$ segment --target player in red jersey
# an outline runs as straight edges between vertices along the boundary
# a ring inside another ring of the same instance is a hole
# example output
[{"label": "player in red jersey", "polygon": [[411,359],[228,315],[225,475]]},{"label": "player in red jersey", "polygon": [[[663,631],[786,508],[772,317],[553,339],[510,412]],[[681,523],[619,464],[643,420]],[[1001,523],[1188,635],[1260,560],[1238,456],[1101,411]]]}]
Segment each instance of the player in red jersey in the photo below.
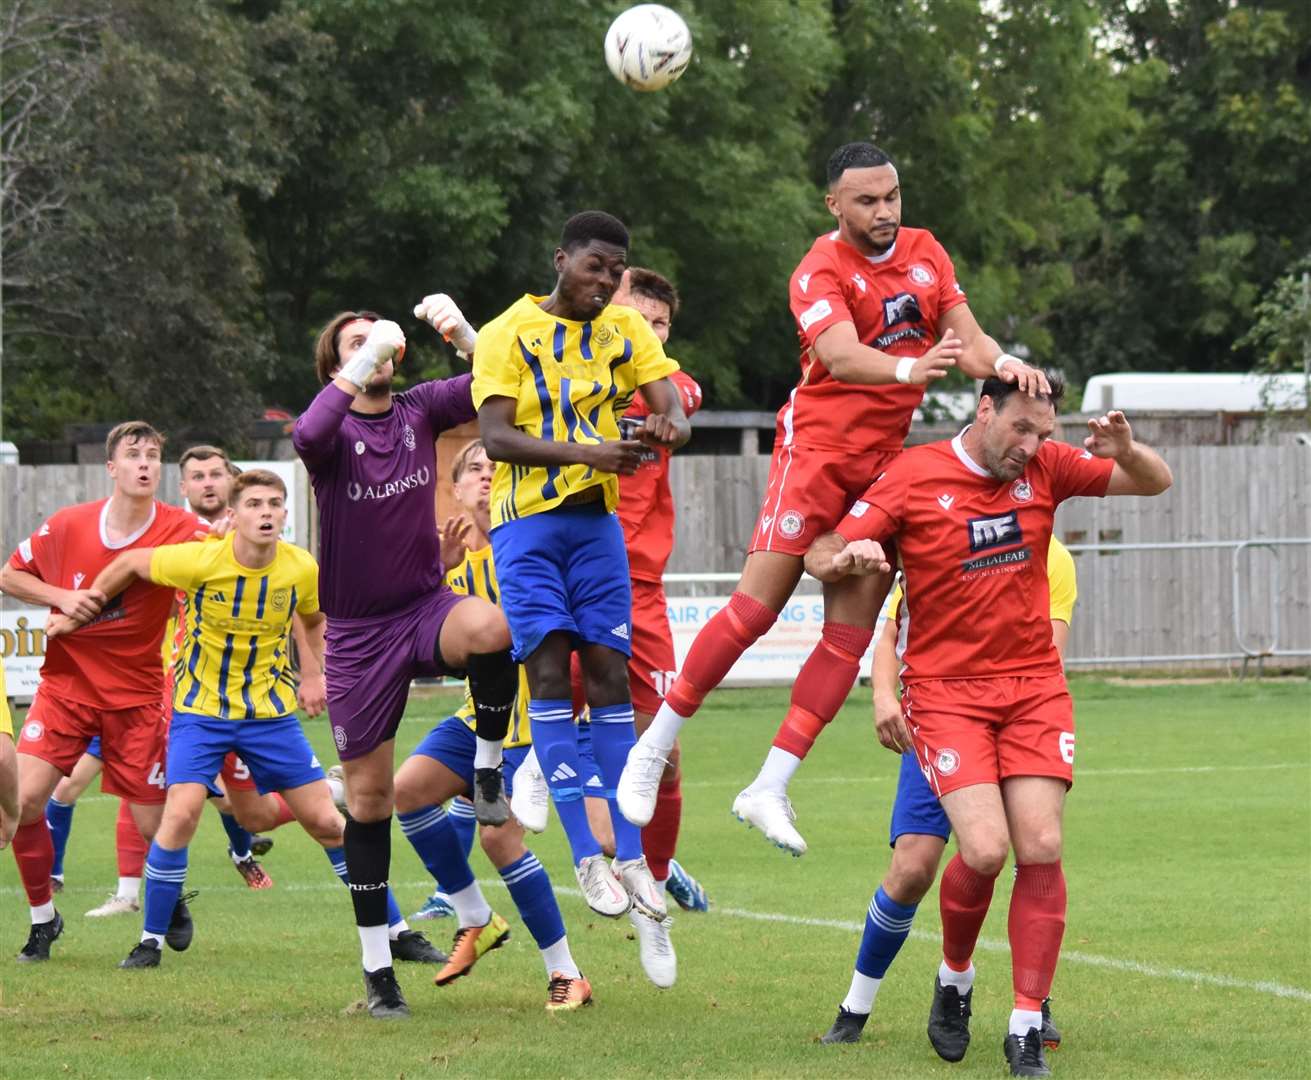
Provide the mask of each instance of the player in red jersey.
[{"label": "player in red jersey", "polygon": [[[44,811],[61,775],[68,774],[96,735],[100,735],[103,763],[102,790],[128,799],[139,830],[150,839],[160,820],[164,798],[164,721],[161,711],[163,680],[160,652],[164,626],[175,600],[171,590],[138,582],[112,598],[89,587],[99,572],[124,550],[188,541],[205,529],[196,515],[156,500],[164,438],[144,421],[116,425],[106,440],[107,469],[115,485],[111,497],[59,510],[14,552],[0,574],[0,590],[20,600],[90,621],[84,633],[50,641],[41,670],[41,683],[23,725],[17,749],[20,778],[20,825],[12,844],[31,910],[31,934],[18,959],[25,962],[46,960],[64,924],[52,901],[50,877],[54,853]],[[191,918],[181,902],[175,915],[180,930]]]},{"label": "player in red jersey", "polygon": [[1171,472],[1159,455],[1133,439],[1129,423],[1119,411],[1091,421],[1084,451],[1050,440],[1063,384],[1050,375],[1051,392],[1030,398],[995,377],[985,381],[975,421],[954,439],[909,449],[879,475],[833,531],[817,539],[805,558],[806,569],[823,582],[885,573],[891,568],[882,543],[895,539],[905,576],[903,731],[879,728],[879,739],[892,750],[911,745],[957,836],[958,851],[942,875],[940,894],[944,959],[936,982],[928,1034],[941,1057],[959,1061],[968,1045],[975,944],[1009,848],[1015,849],[1016,875],[1008,914],[1015,1000],[1004,1048],[1013,1075],[1048,1076],[1043,1054],[1041,1004],[1050,991],[1065,925],[1066,887],[1061,865],[1063,804],[1072,782],[1075,740],[1073,709],[1050,628],[1047,553],[1056,505],[1074,496],[1156,495],[1171,486]]},{"label": "player in red jersey", "polygon": [[[679,730],[747,648],[770,629],[801,578],[803,556],[814,539],[834,527],[866,484],[899,452],[926,385],[955,366],[974,378],[997,374],[1030,394],[1047,388],[1041,373],[1008,355],[976,324],[946,251],[927,230],[902,227],[898,170],[885,153],[867,142],[841,146],[829,159],[827,205],[839,227],[816,240],[792,275],[789,297],[801,344],[801,378],[780,413],[768,487],[740,581],[730,601],[700,632],[655,718],[630,755],[616,795],[623,814],[644,825],[654,813],[661,776]],[[853,685],[891,576],[879,575],[825,586],[823,636],[797,676],[789,709],[759,776],[734,802],[734,813],[796,856],[805,851],[786,792],[787,782]]]}]

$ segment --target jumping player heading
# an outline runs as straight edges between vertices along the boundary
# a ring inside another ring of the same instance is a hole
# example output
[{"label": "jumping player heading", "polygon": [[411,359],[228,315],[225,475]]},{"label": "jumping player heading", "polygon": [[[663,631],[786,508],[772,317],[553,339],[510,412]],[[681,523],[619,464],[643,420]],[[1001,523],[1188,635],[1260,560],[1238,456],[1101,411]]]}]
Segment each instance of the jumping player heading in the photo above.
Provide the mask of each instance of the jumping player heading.
[{"label": "jumping player heading", "polygon": [[[901,190],[897,168],[886,154],[868,142],[840,146],[829,159],[826,204],[838,227],[817,239],[792,275],[789,298],[801,345],[801,378],[780,412],[767,492],[738,586],[730,601],[699,633],[675,682],[631,756],[618,790],[620,809],[635,823],[646,824],[654,813],[661,776],[679,730],[747,648],[770,629],[800,579],[804,554],[815,538],[833,528],[867,484],[900,450],[926,385],[956,367],[972,377],[996,376],[1030,394],[1048,389],[1042,373],[1009,356],[976,323],[946,252],[929,231],[901,226]],[[797,856],[806,850],[785,791],[790,778],[850,691],[891,578],[880,575],[825,586],[823,635],[795,681],[791,705],[757,779],[735,799],[734,813]]]}]

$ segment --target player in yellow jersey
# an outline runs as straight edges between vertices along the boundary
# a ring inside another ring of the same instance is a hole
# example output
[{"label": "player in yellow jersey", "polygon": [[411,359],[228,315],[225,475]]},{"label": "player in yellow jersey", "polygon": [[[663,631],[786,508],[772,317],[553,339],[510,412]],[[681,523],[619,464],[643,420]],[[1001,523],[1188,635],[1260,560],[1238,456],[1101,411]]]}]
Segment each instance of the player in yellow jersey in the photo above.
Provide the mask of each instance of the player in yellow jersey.
[{"label": "player in yellow jersey", "polygon": [[[883,977],[909,932],[917,906],[933,884],[951,829],[947,816],[922,773],[903,719],[898,690],[900,644],[897,630],[902,591],[898,583],[889,594],[876,625],[872,672],[875,725],[882,744],[903,754],[890,826],[891,864],[870,905],[850,989],[830,1030],[820,1040],[825,1043],[858,1042]],[[1052,536],[1047,558],[1052,640],[1063,658],[1077,595],[1075,566],[1070,552]],[[945,997],[946,1013],[938,1022],[967,1039],[973,968],[969,969],[970,985],[948,985],[962,973],[939,973],[943,993],[934,997]],[[1043,1039],[1050,1047],[1059,1044],[1060,1034],[1052,1022],[1048,1002],[1042,1002]]]},{"label": "player in yellow jersey", "polygon": [[[570,689],[570,655],[579,652],[591,718],[595,758],[610,800],[635,736],[627,670],[631,647],[631,589],[623,533],[617,517],[618,475],[636,471],[645,445],[678,447],[691,432],[669,375],[678,369],[638,311],[611,303],[626,268],[629,240],[625,225],[609,214],[589,210],[568,219],[553,258],[558,280],[548,296],[525,295],[479,332],[474,348],[473,397],[487,454],[497,463],[491,494],[491,536],[515,658],[527,668],[533,744],[571,847],[579,883],[592,909],[616,918],[634,906],[649,918],[664,919],[666,907],[643,858],[640,830],[614,811],[617,860],[608,865],[587,821]],[[618,422],[640,389],[650,410],[636,439],[621,439]]]},{"label": "player in yellow jersey", "polygon": [[[250,469],[232,483],[233,528],[224,539],[128,550],[98,575],[93,586],[113,597],[137,578],[187,592],[188,640],[177,670],[166,772],[167,796],[162,819],[146,861],[145,932],[121,968],[158,967],[163,943],[181,952],[193,937],[189,918],[183,928],[172,918],[185,882],[188,846],[226,755],[237,752],[250,769],[260,794],[279,790],[308,834],[324,846],[336,873],[346,882],[342,850],[344,819],[334,806],[321,768],[295,714],[297,685],[288,661],[292,613],[300,615],[321,667],[325,619],[318,605],[318,565],[308,552],[279,540],[286,517],[286,487],[275,473]],[[441,962],[446,960],[419,934],[404,927],[397,958]],[[49,626],[53,636],[76,628],[75,620],[56,616]],[[235,803],[258,796],[234,790],[229,795]]]},{"label": "player in yellow jersey", "polygon": [[8,846],[19,824],[18,779],[16,751],[14,747],[12,719],[9,707],[2,660],[0,662],[0,851]]},{"label": "player in yellow jersey", "polygon": [[[402,765],[395,776],[396,811],[403,831],[439,885],[440,894],[460,919],[447,965],[437,975],[434,982],[441,987],[468,973],[482,956],[503,944],[510,934],[505,920],[489,911],[470,914],[469,904],[485,905],[467,859],[471,838],[471,824],[458,845],[450,841],[449,830],[459,832],[442,804],[451,799],[453,808],[474,790],[476,739],[472,696],[468,693],[465,706],[433,728]],[[481,847],[498,871],[538,947],[548,976],[548,1011],[570,1009],[591,1003],[591,988],[573,960],[560,911],[545,868],[524,845],[524,828],[512,816],[505,824],[481,826]],[[454,592],[500,603],[500,587],[487,534],[492,467],[481,442],[475,441],[462,450],[452,466],[454,490],[467,518],[460,551],[443,551],[447,583]],[[521,668],[519,689],[503,750],[502,773],[506,792],[512,795],[515,773],[530,749],[527,684]],[[449,539],[454,535],[448,523],[442,534]]]}]

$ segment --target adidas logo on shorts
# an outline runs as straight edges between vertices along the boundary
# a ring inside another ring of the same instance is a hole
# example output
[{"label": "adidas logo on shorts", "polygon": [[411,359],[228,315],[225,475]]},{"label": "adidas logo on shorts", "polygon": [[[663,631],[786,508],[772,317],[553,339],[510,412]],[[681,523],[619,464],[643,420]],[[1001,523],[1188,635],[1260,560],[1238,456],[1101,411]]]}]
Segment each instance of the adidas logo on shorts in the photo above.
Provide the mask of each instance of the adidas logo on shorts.
[{"label": "adidas logo on shorts", "polygon": [[629,640],[629,631],[627,623],[623,623],[611,629],[611,634],[625,640]]},{"label": "adidas logo on shorts", "polygon": [[577,776],[576,772],[566,763],[561,763],[551,775],[550,780],[557,782],[562,782],[571,779],[575,779]]}]

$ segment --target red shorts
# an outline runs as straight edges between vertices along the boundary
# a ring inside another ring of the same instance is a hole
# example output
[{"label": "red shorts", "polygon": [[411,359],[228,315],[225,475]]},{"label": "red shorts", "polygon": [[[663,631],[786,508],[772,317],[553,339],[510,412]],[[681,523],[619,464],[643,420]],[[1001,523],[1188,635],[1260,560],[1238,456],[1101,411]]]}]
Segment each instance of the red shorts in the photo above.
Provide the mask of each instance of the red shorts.
[{"label": "red shorts", "polygon": [[666,598],[662,583],[634,579],[632,583],[631,654],[628,665],[631,698],[635,712],[655,715],[675,675],[675,655],[669,623]]},{"label": "red shorts", "polygon": [[823,449],[776,444],[770,467],[767,490],[748,551],[771,551],[803,556],[817,537],[836,528],[851,506],[900,451],[877,451],[861,455],[850,454],[838,449]]},{"label": "red shorts", "polygon": [[997,784],[1011,776],[1039,776],[1059,778],[1072,785],[1075,735],[1072,701],[1063,674],[1049,675],[915,681],[905,687],[902,699],[903,715],[914,740],[918,761],[936,795],[978,784]]},{"label": "red shorts", "polygon": [[41,758],[68,775],[95,735],[101,739],[102,791],[141,804],[162,804],[165,799],[165,725],[158,703],[125,709],[107,710],[79,703],[63,701],[38,689],[24,722],[17,748],[18,752]]},{"label": "red shorts", "polygon": [[236,790],[256,791],[257,787],[249,768],[235,752],[227,754],[220,773],[225,791]]}]

